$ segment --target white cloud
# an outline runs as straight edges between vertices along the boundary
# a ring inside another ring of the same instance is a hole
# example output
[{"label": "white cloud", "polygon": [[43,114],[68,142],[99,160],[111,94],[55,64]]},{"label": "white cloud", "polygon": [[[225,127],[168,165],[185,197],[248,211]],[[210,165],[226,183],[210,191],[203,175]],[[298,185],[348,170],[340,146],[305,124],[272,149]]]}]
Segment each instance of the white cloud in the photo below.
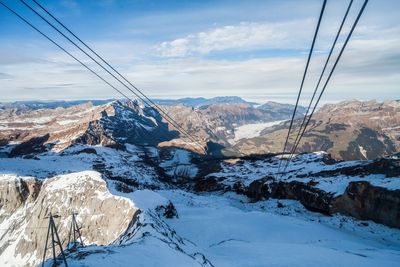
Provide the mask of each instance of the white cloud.
[{"label": "white cloud", "polygon": [[292,49],[303,48],[309,34],[299,29],[309,28],[312,24],[312,20],[302,20],[280,23],[268,23],[242,22],[236,25],[229,25],[212,29],[194,34],[191,34],[183,38],[179,38],[172,41],[166,41],[161,43],[156,49],[163,57],[181,57],[199,54],[205,54],[216,51],[220,51],[232,49],[244,51],[263,48],[264,49]]}]

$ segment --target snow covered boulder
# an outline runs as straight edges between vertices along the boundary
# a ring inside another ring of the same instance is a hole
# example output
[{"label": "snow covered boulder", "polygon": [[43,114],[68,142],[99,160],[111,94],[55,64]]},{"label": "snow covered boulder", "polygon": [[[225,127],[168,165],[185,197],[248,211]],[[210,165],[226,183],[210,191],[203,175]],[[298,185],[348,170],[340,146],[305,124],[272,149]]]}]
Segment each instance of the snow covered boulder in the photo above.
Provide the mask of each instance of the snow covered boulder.
[{"label": "snow covered boulder", "polygon": [[[41,262],[46,238],[49,214],[57,215],[55,221],[62,244],[66,248],[73,211],[77,213],[77,221],[81,229],[84,244],[108,245],[112,243],[130,227],[134,224],[139,210],[129,199],[112,195],[108,190],[105,182],[102,178],[100,173],[93,171],[85,171],[53,177],[44,181],[36,198],[26,201],[3,221],[0,225],[0,229],[9,229],[1,232],[0,247],[6,248],[0,253],[0,266],[34,266]],[[7,181],[21,179],[17,176],[9,175]],[[2,191],[15,187],[15,183],[8,182],[9,188]],[[47,258],[51,256],[48,250]],[[2,208],[1,213],[5,212]]]}]

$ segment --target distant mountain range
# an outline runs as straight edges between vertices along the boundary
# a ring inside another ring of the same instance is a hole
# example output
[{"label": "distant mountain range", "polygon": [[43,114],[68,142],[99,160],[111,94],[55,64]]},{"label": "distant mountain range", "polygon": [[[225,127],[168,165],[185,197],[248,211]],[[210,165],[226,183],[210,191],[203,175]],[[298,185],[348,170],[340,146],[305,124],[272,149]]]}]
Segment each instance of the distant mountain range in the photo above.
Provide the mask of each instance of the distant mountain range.
[{"label": "distant mountain range", "polygon": [[[0,103],[0,110],[5,109],[16,108],[21,110],[34,109],[32,110],[41,109],[53,109],[59,107],[66,108],[84,103],[91,102],[94,106],[103,105],[110,102],[115,99],[107,99],[105,100],[73,100],[67,101],[63,100],[57,101],[26,101],[6,102]],[[235,96],[221,96],[223,97],[205,98],[201,97],[195,98],[190,97],[177,99],[153,99],[151,100],[160,105],[170,106],[179,105],[179,104],[197,108],[198,107],[206,105],[219,104],[240,104],[245,103],[251,105],[256,105],[257,103],[253,102],[249,102],[239,97]],[[121,102],[125,102],[127,100],[120,100]]]},{"label": "distant mountain range", "polygon": [[107,103],[113,101],[112,99],[108,99],[106,100],[72,100],[66,101],[62,100],[52,101],[27,101],[5,102],[0,103],[0,110],[3,109],[18,109],[19,111],[26,110],[49,109],[59,108],[59,107],[63,108],[67,108],[73,106],[78,105],[89,102],[96,106],[98,105],[102,105]]},{"label": "distant mountain range", "polygon": [[[97,100],[86,102],[82,101],[30,102],[22,102],[10,103],[0,106],[0,145],[19,144],[10,151],[11,155],[27,154],[48,149],[62,150],[73,144],[118,146],[128,143],[138,145],[148,145],[165,147],[176,146],[199,152],[187,138],[179,134],[175,127],[163,119],[157,111],[134,102]],[[179,100],[157,100],[163,109],[176,121],[178,125],[191,135],[214,156],[238,156],[281,152],[287,133],[294,105],[270,102],[260,105],[249,103],[238,97],[219,97],[210,99],[200,98],[187,98]],[[400,152],[400,102],[396,101],[383,102],[354,100],[324,106],[316,112],[296,152],[327,151],[337,159],[371,159]],[[292,139],[294,138],[306,108],[300,106],[294,124]],[[290,138],[289,147],[294,142]]]}]

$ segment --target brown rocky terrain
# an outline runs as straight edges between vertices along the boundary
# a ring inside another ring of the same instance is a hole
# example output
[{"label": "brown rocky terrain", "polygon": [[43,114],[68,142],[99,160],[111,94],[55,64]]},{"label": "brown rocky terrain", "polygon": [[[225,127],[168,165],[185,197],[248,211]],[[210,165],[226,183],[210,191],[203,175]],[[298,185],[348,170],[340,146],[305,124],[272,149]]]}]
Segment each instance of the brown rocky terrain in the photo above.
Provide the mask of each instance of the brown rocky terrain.
[{"label": "brown rocky terrain", "polygon": [[[12,156],[26,154],[48,150],[59,151],[75,143],[94,145],[116,146],[126,143],[141,145],[177,146],[203,153],[192,141],[177,132],[175,127],[163,120],[158,112],[152,109],[143,107],[136,103],[114,101],[100,105],[94,105],[89,102],[70,106],[63,102],[64,107],[41,109],[44,104],[34,105],[9,104],[0,111],[0,145],[5,145],[9,143],[23,143],[10,152]],[[180,104],[162,107],[177,123],[197,140],[203,147],[213,143],[223,146],[229,146],[229,139],[234,138],[234,128],[244,124],[280,120],[288,117],[292,106],[269,102],[258,109],[247,103],[216,104],[201,106],[196,108]],[[49,103],[48,107],[54,107],[55,103]]]},{"label": "brown rocky terrain", "polygon": [[[116,101],[97,106],[87,103],[63,108],[47,109],[7,108],[0,111],[0,147],[9,144],[21,143],[10,151],[11,156],[41,152],[49,150],[60,151],[75,143],[94,145],[120,146],[125,143],[166,147],[180,147],[200,153],[204,153],[195,143],[176,131],[175,127],[163,120],[158,112],[152,109],[142,107],[136,103],[123,103]],[[356,159],[372,159],[400,152],[400,101],[383,102],[355,100],[326,105],[316,112],[296,152],[328,151],[335,159],[351,160]],[[220,104],[204,105],[196,108],[180,104],[162,107],[185,131],[192,135],[202,147],[207,147],[210,154],[221,156],[238,156],[281,152],[289,125],[288,121],[263,129],[257,137],[245,137],[234,142],[237,127],[245,125],[277,121],[289,118],[292,106],[269,102],[259,107],[255,107],[247,103]],[[290,149],[301,121],[300,117],[295,121],[293,132],[289,141]]]},{"label": "brown rocky terrain", "polygon": [[[361,159],[372,159],[396,153],[400,151],[400,101],[394,101],[381,102],[373,101],[359,101],[355,100],[325,105],[318,110],[313,117],[296,152],[326,151],[331,154],[334,158],[346,160]],[[259,137],[241,140],[234,147],[226,149],[226,154],[230,154],[239,151],[246,154],[259,154],[282,151],[289,125],[289,121],[282,124],[265,129]],[[297,119],[294,124],[294,129],[289,142],[290,148],[296,136],[301,120]]]},{"label": "brown rocky terrain", "polygon": [[60,151],[75,143],[95,145],[111,146],[123,143],[147,144],[154,145],[162,141],[169,140],[177,136],[176,132],[168,130],[167,124],[163,123],[160,116],[150,109],[143,109],[136,103],[123,103],[115,101],[103,105],[97,106],[87,103],[65,108],[30,110],[26,111],[22,110],[8,109],[0,112],[0,139],[4,144],[13,143],[21,143],[10,152],[11,156],[27,154],[34,152],[41,152],[50,149],[54,151]]},{"label": "brown rocky terrain", "polygon": [[180,126],[199,140],[210,142],[217,143],[223,146],[230,146],[229,139],[233,139],[235,135],[235,127],[246,124],[261,122],[268,122],[290,118],[289,112],[293,105],[285,105],[272,102],[269,102],[259,108],[257,108],[247,103],[229,104],[217,104],[201,106],[195,109],[195,108],[183,105],[169,106],[165,106],[164,108],[172,118],[178,122]]}]

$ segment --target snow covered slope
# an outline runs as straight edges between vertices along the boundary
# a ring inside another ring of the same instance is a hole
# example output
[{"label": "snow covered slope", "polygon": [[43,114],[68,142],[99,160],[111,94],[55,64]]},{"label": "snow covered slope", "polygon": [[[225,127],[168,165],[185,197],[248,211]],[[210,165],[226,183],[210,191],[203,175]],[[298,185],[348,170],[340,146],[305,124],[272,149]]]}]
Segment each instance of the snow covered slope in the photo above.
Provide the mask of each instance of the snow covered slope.
[{"label": "snow covered slope", "polygon": [[[211,266],[396,266],[400,259],[400,230],[375,223],[366,218],[362,221],[341,215],[345,210],[334,210],[330,216],[309,211],[311,207],[324,207],[324,200],[329,200],[327,207],[340,207],[366,203],[379,197],[381,211],[372,214],[386,216],[393,222],[397,206],[389,210],[384,207],[389,202],[381,197],[390,196],[394,204],[400,192],[398,161],[395,157],[383,160],[336,162],[325,153],[302,154],[296,157],[285,175],[277,175],[279,157],[271,156],[222,160],[206,158],[181,149],[159,149],[149,146],[126,145],[117,149],[99,146],[75,145],[60,152],[48,152],[36,154],[32,157],[0,158],[0,229],[4,229],[0,236],[0,262],[7,266],[32,266],[40,261],[40,256],[43,251],[43,232],[33,228],[40,227],[46,232],[47,220],[42,218],[50,211],[61,214],[61,219],[57,222],[61,235],[65,237],[70,221],[70,213],[74,210],[78,212],[78,223],[83,226],[84,241],[91,245],[74,252],[68,252],[67,259],[70,266]],[[360,200],[358,192],[348,191],[348,186],[352,183],[368,182],[376,192]],[[349,193],[353,193],[354,200],[348,199]]]},{"label": "snow covered slope", "polygon": [[[106,249],[97,247],[88,247],[75,254],[70,255],[69,262],[71,266],[129,266],[133,264],[137,266],[230,266],[305,266],[309,267],[330,266],[397,266],[400,259],[400,230],[388,228],[371,222],[363,223],[341,216],[329,217],[308,211],[296,202],[285,200],[281,201],[269,200],[251,204],[244,198],[234,194],[215,195],[211,194],[198,195],[177,190],[163,190],[154,192],[136,192],[130,196],[140,208],[147,211],[142,218],[149,224],[129,242],[124,242],[124,246],[113,246]],[[155,212],[156,202],[165,203],[167,198],[174,203],[179,217],[171,219],[164,219]],[[154,198],[153,204],[143,199]]]}]

